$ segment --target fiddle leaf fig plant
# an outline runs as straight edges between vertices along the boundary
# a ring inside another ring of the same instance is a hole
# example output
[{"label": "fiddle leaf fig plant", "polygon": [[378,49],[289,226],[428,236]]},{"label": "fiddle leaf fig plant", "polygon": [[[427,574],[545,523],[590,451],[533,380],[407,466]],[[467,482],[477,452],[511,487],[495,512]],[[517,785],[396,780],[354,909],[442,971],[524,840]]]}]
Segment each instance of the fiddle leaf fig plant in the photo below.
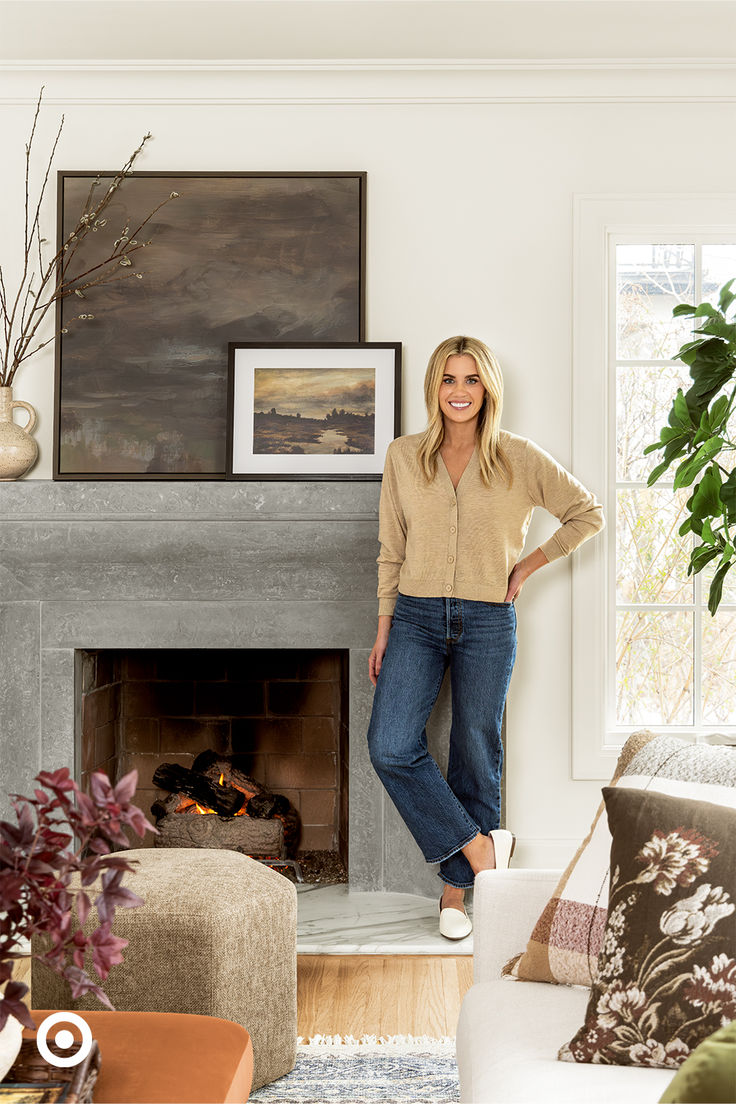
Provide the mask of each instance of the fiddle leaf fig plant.
[{"label": "fiddle leaf fig plant", "polygon": [[647,483],[651,487],[676,460],[680,461],[675,471],[673,490],[693,486],[693,491],[686,504],[689,515],[679,528],[680,536],[692,531],[701,541],[691,551],[688,575],[702,571],[711,561],[717,561],[709,592],[708,609],[713,617],[721,601],[724,580],[734,563],[736,532],[736,470],[725,466],[727,454],[736,451],[736,426],[730,424],[736,399],[736,311],[728,315],[736,298],[735,276],[720,289],[717,308],[707,301],[698,305],[678,304],[673,310],[673,316],[691,315],[695,319],[704,319],[703,324],[692,332],[703,336],[682,346],[674,358],[688,365],[693,385],[686,391],[679,387],[668,417],[668,424],[660,430],[660,440],[644,448],[645,455],[663,449],[663,458],[650,474]]}]

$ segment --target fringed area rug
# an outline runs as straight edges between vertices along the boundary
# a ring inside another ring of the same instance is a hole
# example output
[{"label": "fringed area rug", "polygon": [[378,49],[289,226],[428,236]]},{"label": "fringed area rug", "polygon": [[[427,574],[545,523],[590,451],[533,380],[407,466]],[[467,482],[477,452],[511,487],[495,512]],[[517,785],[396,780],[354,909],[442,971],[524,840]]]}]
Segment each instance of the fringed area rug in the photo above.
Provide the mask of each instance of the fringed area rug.
[{"label": "fringed area rug", "polygon": [[371,1037],[316,1036],[308,1040],[299,1039],[296,1065],[291,1073],[252,1093],[249,1099],[257,1104],[331,1104],[366,1104],[379,1101],[383,1104],[457,1104],[459,1093],[454,1038],[438,1038],[405,1036]]}]

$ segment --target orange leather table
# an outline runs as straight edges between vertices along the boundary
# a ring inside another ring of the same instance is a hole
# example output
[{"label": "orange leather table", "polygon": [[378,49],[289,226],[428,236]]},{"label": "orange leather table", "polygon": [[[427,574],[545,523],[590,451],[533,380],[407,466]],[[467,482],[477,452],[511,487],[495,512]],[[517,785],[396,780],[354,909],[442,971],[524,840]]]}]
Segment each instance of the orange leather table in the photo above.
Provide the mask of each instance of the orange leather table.
[{"label": "orange leather table", "polygon": [[[93,1092],[95,1104],[238,1104],[248,1099],[253,1075],[253,1052],[249,1034],[243,1027],[230,1021],[207,1016],[175,1013],[86,1011],[80,1015],[88,1024],[101,1052],[101,1069]],[[31,1014],[38,1027],[51,1014],[51,1010],[33,1010]],[[79,1039],[79,1033],[72,1025],[61,1024],[51,1030],[50,1039],[58,1030],[69,1027]],[[25,1031],[25,1037],[34,1038],[33,1032]]]}]

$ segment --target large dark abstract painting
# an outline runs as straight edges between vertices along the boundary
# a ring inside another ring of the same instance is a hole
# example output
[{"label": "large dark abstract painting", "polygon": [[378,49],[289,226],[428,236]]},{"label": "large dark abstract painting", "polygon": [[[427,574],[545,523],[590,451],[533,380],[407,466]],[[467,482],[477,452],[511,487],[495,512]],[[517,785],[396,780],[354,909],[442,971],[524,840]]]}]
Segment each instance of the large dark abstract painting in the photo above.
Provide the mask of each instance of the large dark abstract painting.
[{"label": "large dark abstract painting", "polygon": [[[133,174],[127,179],[105,214],[113,237],[133,227],[174,190],[180,197],[164,206],[142,233],[153,243],[138,254],[137,267],[143,276],[90,289],[83,304],[73,296],[64,301],[59,327],[68,331],[58,339],[54,478],[224,478],[226,464],[228,342],[349,342],[362,340],[364,311],[365,174]],[[94,174],[62,173],[59,181],[60,239],[73,227],[86,200]],[[103,257],[111,241],[89,234],[78,262],[87,268]],[[94,314],[93,320],[69,321],[81,312]],[[359,379],[350,384],[360,392]]]}]

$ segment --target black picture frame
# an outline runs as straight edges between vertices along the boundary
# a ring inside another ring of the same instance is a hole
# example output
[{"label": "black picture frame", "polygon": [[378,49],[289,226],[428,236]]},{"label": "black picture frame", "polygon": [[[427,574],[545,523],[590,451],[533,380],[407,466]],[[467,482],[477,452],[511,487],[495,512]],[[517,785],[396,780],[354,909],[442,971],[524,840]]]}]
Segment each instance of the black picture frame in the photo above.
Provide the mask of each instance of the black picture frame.
[{"label": "black picture frame", "polygon": [[[257,342],[230,342],[228,362],[227,472],[228,480],[381,480],[388,443],[401,433],[401,386],[402,344],[398,342],[265,343]],[[298,391],[300,373],[309,381],[303,392]],[[339,401],[359,409],[336,409]],[[332,443],[339,446],[339,451],[328,447]],[[270,408],[259,412],[258,405]]]},{"label": "black picture frame", "polygon": [[[127,177],[106,213],[114,239],[125,225],[135,226],[172,191],[180,193],[145,229],[153,244],[139,256],[144,278],[91,289],[81,309],[95,314],[94,320],[64,325],[81,307],[73,295],[57,305],[53,479],[62,480],[223,480],[226,476],[228,342],[245,337],[277,343],[292,341],[363,341],[365,334],[366,172],[134,172]],[[60,247],[78,218],[92,180],[114,177],[114,173],[59,172],[57,230]],[[94,260],[97,240],[90,235],[86,240]]]}]

